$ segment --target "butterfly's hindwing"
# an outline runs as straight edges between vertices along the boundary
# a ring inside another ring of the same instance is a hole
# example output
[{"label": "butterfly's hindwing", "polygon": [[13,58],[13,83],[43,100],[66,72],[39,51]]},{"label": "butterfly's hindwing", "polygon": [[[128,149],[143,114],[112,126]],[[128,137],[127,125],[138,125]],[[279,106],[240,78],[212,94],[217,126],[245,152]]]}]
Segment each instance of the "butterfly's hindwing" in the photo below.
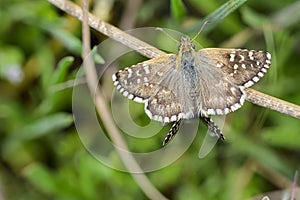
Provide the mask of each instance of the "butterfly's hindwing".
[{"label": "butterfly's hindwing", "polygon": [[[189,73],[192,78],[198,83],[194,87],[193,81],[190,81],[191,78],[184,78],[182,91],[184,92],[185,96],[185,104],[181,103],[184,105],[188,104],[184,110],[187,113],[192,112],[191,118],[201,117],[201,115],[207,116],[208,115],[223,115],[236,110],[241,107],[244,102],[245,98],[245,94],[242,86],[239,86],[231,82],[224,77],[224,75],[213,67],[206,63],[199,62],[199,58],[197,62],[193,63],[195,64],[193,73]],[[185,72],[183,76],[186,77]]]},{"label": "butterfly's hindwing", "polygon": [[147,101],[145,105],[145,110],[148,116],[152,119],[163,122],[169,122],[178,120],[180,118],[179,115],[182,111],[182,105],[176,100],[178,99],[176,95],[173,91],[166,87],[162,86],[158,86],[159,90],[152,96]]}]

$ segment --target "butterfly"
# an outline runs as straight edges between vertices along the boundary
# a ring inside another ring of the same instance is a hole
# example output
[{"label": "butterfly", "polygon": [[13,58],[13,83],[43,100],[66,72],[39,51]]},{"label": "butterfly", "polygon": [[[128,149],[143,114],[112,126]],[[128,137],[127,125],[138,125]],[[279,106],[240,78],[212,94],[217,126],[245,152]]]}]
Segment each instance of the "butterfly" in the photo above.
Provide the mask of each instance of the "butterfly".
[{"label": "butterfly", "polygon": [[164,141],[163,146],[167,144],[178,131],[182,120],[186,120],[200,118],[205,122],[212,134],[224,140],[222,132],[209,116],[212,115],[225,115],[238,109],[242,106],[246,98],[245,88],[252,86],[262,78],[269,68],[271,63],[271,54],[267,52],[244,49],[216,48],[204,48],[196,51],[192,39],[186,36],[182,36],[177,54],[168,54],[142,62],[119,71],[115,73],[112,77],[115,86],[123,96],[134,101],[145,104],[145,112],[148,116],[151,119],[165,123],[174,122]]}]

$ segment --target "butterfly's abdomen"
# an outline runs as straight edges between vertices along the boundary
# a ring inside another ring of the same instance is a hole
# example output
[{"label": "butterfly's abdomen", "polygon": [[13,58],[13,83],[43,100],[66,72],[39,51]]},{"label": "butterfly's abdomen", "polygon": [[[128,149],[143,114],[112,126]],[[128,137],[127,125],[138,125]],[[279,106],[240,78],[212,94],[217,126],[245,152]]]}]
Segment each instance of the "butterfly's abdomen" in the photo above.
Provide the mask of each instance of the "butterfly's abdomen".
[{"label": "butterfly's abdomen", "polygon": [[189,59],[185,59],[183,58],[188,58],[189,56],[185,55],[187,56],[183,56],[181,62],[181,67],[184,83],[183,82],[184,87],[184,91],[185,90],[188,97],[192,101],[198,97],[197,88],[199,83],[198,76],[195,66],[195,61],[194,57],[191,57]]}]

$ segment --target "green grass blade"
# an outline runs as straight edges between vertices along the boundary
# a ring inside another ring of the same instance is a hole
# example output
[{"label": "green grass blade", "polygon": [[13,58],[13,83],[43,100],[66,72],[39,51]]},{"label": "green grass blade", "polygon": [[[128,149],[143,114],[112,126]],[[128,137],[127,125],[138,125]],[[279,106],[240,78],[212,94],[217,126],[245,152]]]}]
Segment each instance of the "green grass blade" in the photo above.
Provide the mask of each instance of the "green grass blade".
[{"label": "green grass blade", "polygon": [[199,31],[201,27],[205,21],[206,21],[210,22],[206,24],[205,29],[203,29],[203,32],[206,33],[210,31],[224,20],[229,14],[233,12],[246,2],[248,0],[230,0],[221,6],[215,11],[203,19],[196,27],[188,31],[195,32]]}]

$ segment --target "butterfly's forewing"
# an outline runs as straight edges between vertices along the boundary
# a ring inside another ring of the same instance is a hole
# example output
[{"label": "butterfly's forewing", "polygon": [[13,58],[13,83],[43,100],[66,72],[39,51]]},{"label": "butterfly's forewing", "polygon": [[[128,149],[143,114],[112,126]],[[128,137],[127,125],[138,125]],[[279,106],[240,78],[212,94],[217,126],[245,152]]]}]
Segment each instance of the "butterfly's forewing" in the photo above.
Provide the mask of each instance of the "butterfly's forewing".
[{"label": "butterfly's forewing", "polygon": [[183,89],[178,87],[181,77],[178,70],[175,70],[176,66],[176,54],[167,54],[167,55],[149,60],[135,65],[120,71],[113,75],[114,84],[121,94],[139,103],[145,103],[145,110],[147,115],[152,119],[163,122],[168,122],[175,121],[180,118],[178,116],[181,112],[181,104],[178,100],[178,92]]},{"label": "butterfly's forewing", "polygon": [[261,77],[263,77],[269,68],[271,63],[271,54],[267,52],[261,51],[252,50],[244,49],[236,49],[214,48],[205,48],[198,51],[198,56],[203,64],[207,64],[215,68],[223,74],[225,78],[231,82],[241,86],[249,87],[258,82]]},{"label": "butterfly's forewing", "polygon": [[151,96],[157,91],[157,87],[162,79],[171,69],[170,67],[164,67],[166,66],[170,66],[174,65],[175,59],[175,55],[169,54],[161,57],[156,58],[143,62],[137,64],[119,71],[112,76],[114,84],[121,94],[133,100],[141,103],[143,100],[147,99]]}]

